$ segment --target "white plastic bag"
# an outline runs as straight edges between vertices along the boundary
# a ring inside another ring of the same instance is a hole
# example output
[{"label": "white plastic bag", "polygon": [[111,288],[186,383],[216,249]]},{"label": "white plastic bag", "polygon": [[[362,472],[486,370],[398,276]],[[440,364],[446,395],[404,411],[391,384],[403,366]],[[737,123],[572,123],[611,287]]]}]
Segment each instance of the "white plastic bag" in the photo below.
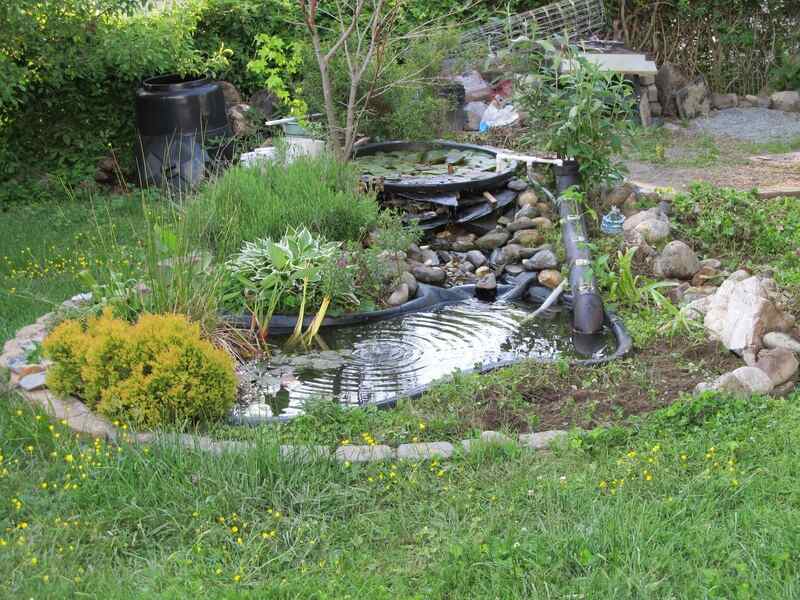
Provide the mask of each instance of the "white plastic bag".
[{"label": "white plastic bag", "polygon": [[479,129],[479,131],[484,132],[491,128],[500,127],[504,127],[512,125],[519,120],[519,115],[512,105],[508,104],[501,108],[497,106],[497,102],[492,102],[487,108],[482,117]]}]

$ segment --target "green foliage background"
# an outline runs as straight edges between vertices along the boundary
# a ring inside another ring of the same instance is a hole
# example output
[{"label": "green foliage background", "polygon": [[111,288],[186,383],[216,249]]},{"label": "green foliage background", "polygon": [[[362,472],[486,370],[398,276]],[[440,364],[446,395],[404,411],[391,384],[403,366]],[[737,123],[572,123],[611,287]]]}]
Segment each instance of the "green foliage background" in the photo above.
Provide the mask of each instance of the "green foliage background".
[{"label": "green foliage background", "polygon": [[[257,34],[278,35],[287,42],[305,38],[296,1],[290,0],[188,0],[165,3],[167,8],[143,8],[144,0],[6,0],[0,4],[0,203],[35,195],[62,194],[61,180],[74,185],[91,176],[95,161],[114,149],[124,166],[129,166],[134,138],[133,94],[141,78],[167,72],[206,73],[233,82],[246,96],[258,86],[258,77],[246,68],[254,56]],[[631,47],[654,51],[658,60],[673,60],[691,73],[704,72],[718,91],[755,92],[770,79],[770,71],[789,65],[798,47],[798,17],[794,2],[783,0],[678,0],[655,3],[644,0],[606,0],[608,21],[624,21],[624,33]],[[486,0],[472,4],[453,0],[391,0],[404,3],[399,25],[402,30],[440,18],[439,23],[471,28],[494,18],[546,5],[548,0]],[[434,95],[407,90],[386,101],[385,112],[400,114],[411,106],[426,105],[435,116]],[[399,117],[394,123],[379,119],[375,128],[385,135],[411,135],[430,130],[429,124]],[[796,80],[785,72],[778,80]],[[303,74],[314,74],[310,65]]]}]

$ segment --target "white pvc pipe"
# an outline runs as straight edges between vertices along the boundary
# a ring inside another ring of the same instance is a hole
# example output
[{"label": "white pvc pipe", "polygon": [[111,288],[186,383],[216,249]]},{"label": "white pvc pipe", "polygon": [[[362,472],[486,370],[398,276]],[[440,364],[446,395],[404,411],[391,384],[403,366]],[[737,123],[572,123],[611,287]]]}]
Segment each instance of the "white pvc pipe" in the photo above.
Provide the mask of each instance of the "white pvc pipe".
[{"label": "white pvc pipe", "polygon": [[523,319],[520,324],[523,324],[532,320],[549,308],[555,303],[563,292],[567,284],[567,280],[565,278],[551,293],[545,301],[532,313]]}]

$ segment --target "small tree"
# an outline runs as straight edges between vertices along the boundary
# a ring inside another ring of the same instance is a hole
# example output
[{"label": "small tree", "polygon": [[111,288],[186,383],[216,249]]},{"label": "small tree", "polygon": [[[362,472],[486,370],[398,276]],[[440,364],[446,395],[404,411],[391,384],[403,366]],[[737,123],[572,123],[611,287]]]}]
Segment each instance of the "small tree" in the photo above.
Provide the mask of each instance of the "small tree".
[{"label": "small tree", "polygon": [[[401,2],[393,2],[389,5],[386,0],[330,0],[330,10],[322,11],[319,6],[321,0],[299,0],[304,21],[309,33],[314,54],[320,71],[325,113],[330,136],[338,156],[345,158],[349,157],[355,144],[358,125],[370,101],[376,92],[376,83],[387,63],[386,56],[388,47],[391,43]],[[349,89],[343,125],[338,115],[331,77],[331,62],[342,52],[346,63],[349,82]]]},{"label": "small tree", "polygon": [[532,54],[534,75],[526,79],[517,94],[519,107],[531,116],[532,126],[524,141],[530,144],[555,153],[561,158],[577,159],[587,190],[606,180],[619,178],[622,166],[615,158],[621,152],[623,136],[629,128],[634,106],[633,90],[618,73],[603,70],[583,57],[573,48],[565,46],[558,50],[549,41],[538,41]]}]

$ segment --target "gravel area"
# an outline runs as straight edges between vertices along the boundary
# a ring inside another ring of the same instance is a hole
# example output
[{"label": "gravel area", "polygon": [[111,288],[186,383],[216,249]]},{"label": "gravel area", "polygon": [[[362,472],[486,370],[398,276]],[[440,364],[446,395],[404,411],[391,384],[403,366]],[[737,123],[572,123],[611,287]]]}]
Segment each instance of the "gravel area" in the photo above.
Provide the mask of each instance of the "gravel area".
[{"label": "gravel area", "polygon": [[692,121],[691,127],[699,131],[716,136],[726,136],[738,139],[756,142],[766,142],[800,137],[800,113],[792,113],[762,108],[734,108],[718,111],[713,111],[708,118],[699,118]]}]

